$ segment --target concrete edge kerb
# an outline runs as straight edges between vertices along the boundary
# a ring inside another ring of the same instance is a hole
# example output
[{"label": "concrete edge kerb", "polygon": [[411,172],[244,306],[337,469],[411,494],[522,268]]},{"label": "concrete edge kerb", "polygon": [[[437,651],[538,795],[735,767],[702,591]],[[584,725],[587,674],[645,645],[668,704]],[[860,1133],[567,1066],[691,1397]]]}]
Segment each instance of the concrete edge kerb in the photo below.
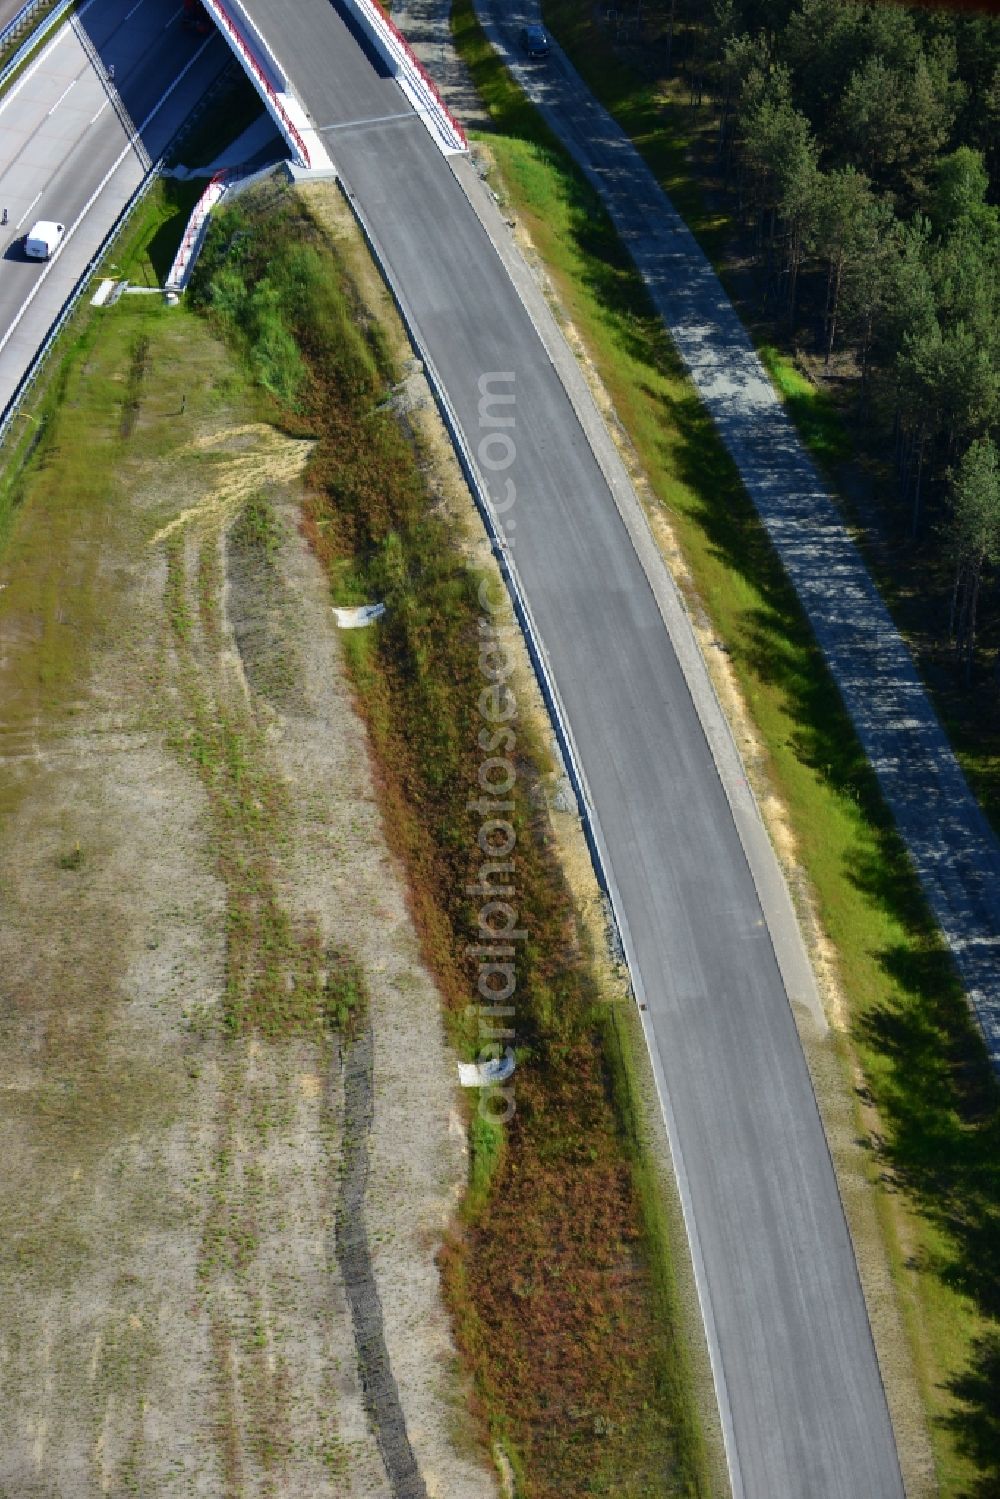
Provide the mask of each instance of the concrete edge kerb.
[{"label": "concrete edge kerb", "polygon": [[290,92],[288,78],[286,73],[266,39],[247,11],[241,0],[226,0],[227,5],[237,13],[241,25],[249,34],[260,64],[270,75],[270,83],[278,94]]},{"label": "concrete edge kerb", "polygon": [[597,877],[608,897],[619,934],[642,1024],[668,1137],[687,1236],[719,1410],[733,1499],[745,1499],[717,1330],[685,1165],[666,1085],[651,1036],[645,994],[625,911],[607,856],[605,842],[578,757],[571,730],[508,548],[504,545],[493,506],[444,387],[423,345],[418,326],[359,203],[342,175],[337,180],[397,308],[414,351],[424,364],[427,378],[496,553],[559,743],[581,812],[581,819]]},{"label": "concrete edge kerb", "polygon": [[[781,519],[770,512],[751,483],[744,480],[749,496],[791,580],[865,754],[871,764],[913,870],[949,951],[994,1071],[1000,1075],[1000,1003],[995,982],[986,990],[982,975],[996,973],[996,965],[982,956],[983,938],[971,937],[961,912],[971,893],[963,883],[956,898],[941,856],[975,859],[981,870],[1000,874],[1000,845],[966,779],[914,663],[854,542],[848,536],[843,548],[855,564],[854,581],[877,616],[907,687],[922,700],[924,730],[937,737],[946,764],[937,771],[951,780],[961,802],[964,849],[956,852],[956,845],[919,848],[905,792],[900,791],[896,771],[906,746],[895,745],[887,759],[884,734],[867,722],[840,655],[835,628],[816,616],[781,538]],[[695,266],[698,277],[717,279],[709,260],[624,131],[591,94],[562,50],[553,42],[553,53],[568,83],[578,86],[589,108],[601,113],[603,129],[633,157],[631,169],[640,175],[654,205],[661,204],[671,233],[684,243],[672,254]],[[613,221],[617,212],[601,174],[588,159],[572,130],[561,124],[558,109],[534,98],[522,66],[510,53],[491,18],[481,15],[483,0],[473,0],[491,44],[602,199]],[[675,335],[640,258],[640,246],[624,238],[683,363],[732,458],[742,473],[744,459],[737,444],[724,431],[713,397],[701,388],[701,378],[691,359],[689,345]],[[745,356],[769,395],[769,415],[798,443],[794,426],[779,402],[753,344],[740,323]],[[844,540],[843,526],[827,486],[809,452],[802,447],[798,461],[812,492],[820,497],[838,538]],[[987,919],[985,943],[994,953],[998,942],[995,910]]]},{"label": "concrete edge kerb", "polygon": [[[763,822],[754,792],[745,776],[737,746],[696,641],[689,614],[660,553],[646,517],[615,449],[610,466],[605,463],[605,444],[598,443],[593,449],[668,631],[728,801],[766,921],[767,930],[789,1000],[792,994],[786,975],[786,961],[808,974],[808,1008],[824,1034],[829,1029],[787,885]],[[566,348],[572,378],[567,380],[542,327],[525,299],[512,263],[514,257],[502,236],[493,236],[473,196],[463,184],[475,212],[511,277],[511,281],[590,440],[591,412],[603,427],[579,368],[542,296],[541,301],[556,344]],[[688,1217],[687,1180],[680,1167],[673,1114],[646,1010],[640,1005],[643,1028],[664,1115],[686,1221]],[[775,940],[769,908],[774,916],[774,900],[783,906],[794,927],[795,940],[790,950]],[[732,1431],[730,1411],[723,1412],[720,1397],[720,1412],[735,1499],[742,1495],[742,1479],[734,1467],[735,1442],[730,1453]],[[831,1148],[810,1075],[813,1099],[849,1237],[850,1229]],[[510,70],[511,57],[493,22],[479,14],[480,22],[495,50]],[[627,925],[618,922],[638,999],[641,988],[637,964],[633,963]],[[866,1316],[868,1331],[888,1411],[889,1404],[870,1315]],[[749,821],[731,780],[734,767],[753,809]],[[703,1291],[699,1276],[701,1255],[688,1229],[700,1299]],[[852,1240],[852,1261],[863,1304],[867,1303]],[[777,887],[761,888],[765,874],[777,879]],[[706,1329],[714,1371],[715,1350],[707,1322]],[[599,878],[607,881],[606,869],[598,869]],[[608,891],[618,918],[613,890]],[[461,182],[459,164],[452,167]]]},{"label": "concrete edge kerb", "polygon": [[[330,162],[322,141],[296,95],[287,87],[275,88],[273,78],[287,79],[281,64],[254,24],[249,22],[241,4],[235,19],[219,0],[202,0],[213,20],[215,28],[233,55],[293,154],[302,157],[302,166],[322,168]],[[248,22],[248,36],[240,29],[244,21]]]},{"label": "concrete edge kerb", "polygon": [[[820,1037],[829,1033],[829,1026],[790,892],[742,762],[739,750],[698,644],[688,610],[653,536],[650,524],[574,356],[543,295],[511,243],[497,205],[470,163],[454,162],[452,168],[501,260],[579,419],[604,476],[667,629],[729,805],[757,894],[787,997],[807,1009]],[[686,1223],[688,1218],[686,1173],[683,1178],[672,1108],[647,1012],[643,1009],[641,977],[632,955],[626,923],[609,889],[625,950],[674,1161]],[[842,1189],[811,1076],[810,1087],[840,1205],[850,1234]],[[730,1453],[731,1427],[727,1427],[719,1399],[734,1499],[742,1493],[742,1480],[734,1469],[735,1442]],[[692,1261],[696,1263],[696,1282],[705,1315],[699,1272],[702,1256],[689,1227]],[[884,1393],[885,1384],[869,1314],[868,1331]],[[852,1261],[863,1304],[868,1305],[852,1240]],[[705,1320],[713,1371],[715,1354]],[[606,869],[598,868],[598,876],[607,887]],[[533,308],[524,294],[525,284],[532,293]]]},{"label": "concrete edge kerb", "polygon": [[448,109],[434,81],[414,53],[409,43],[392,20],[382,9],[377,0],[344,0],[347,9],[353,15],[391,71],[396,81],[440,151],[446,156],[467,153],[468,147],[464,130]]},{"label": "concrete edge kerb", "polygon": [[[523,290],[524,265],[502,231],[503,221],[493,201],[472,167],[456,161],[452,167],[492,244],[507,269],[512,282],[591,445],[667,629],[722,784],[758,896],[788,999],[806,1009],[821,1035],[829,1029],[812,966],[803,941],[791,894],[767,830],[730,726],[704,662],[685,603],[661,555],[648,520],[612,440],[607,435],[605,426],[577,362],[539,288],[531,306]],[[495,225],[487,221],[495,213]]]}]

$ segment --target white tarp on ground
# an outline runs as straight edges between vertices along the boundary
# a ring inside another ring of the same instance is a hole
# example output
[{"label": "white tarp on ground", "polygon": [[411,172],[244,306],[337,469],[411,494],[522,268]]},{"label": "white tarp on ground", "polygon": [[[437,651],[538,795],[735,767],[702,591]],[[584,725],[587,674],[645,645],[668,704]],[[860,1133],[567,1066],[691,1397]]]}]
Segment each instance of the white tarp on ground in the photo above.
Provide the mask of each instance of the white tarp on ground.
[{"label": "white tarp on ground", "polygon": [[483,1063],[458,1063],[460,1085],[465,1088],[486,1087],[504,1082],[513,1074],[516,1064],[509,1050],[504,1057]]},{"label": "white tarp on ground", "polygon": [[364,628],[383,616],[386,608],[385,603],[378,603],[351,608],[333,608],[338,627],[342,629],[351,629]]}]

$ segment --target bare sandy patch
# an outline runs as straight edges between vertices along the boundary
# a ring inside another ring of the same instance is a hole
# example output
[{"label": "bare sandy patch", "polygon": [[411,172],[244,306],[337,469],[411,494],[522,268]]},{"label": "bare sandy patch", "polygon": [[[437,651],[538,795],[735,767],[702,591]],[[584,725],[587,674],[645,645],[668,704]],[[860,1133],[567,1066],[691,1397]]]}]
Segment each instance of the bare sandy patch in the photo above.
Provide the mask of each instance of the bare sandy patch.
[{"label": "bare sandy patch", "polygon": [[[93,499],[73,497],[73,466],[56,451],[0,568],[0,743],[4,787],[0,801],[0,1014],[7,1062],[0,1095],[0,1206],[5,1220],[0,1285],[0,1491],[21,1496],[100,1494],[386,1496],[392,1491],[359,1374],[355,1330],[335,1242],[344,1152],[343,1052],[338,1036],[319,1023],[268,1036],[232,1031],[234,924],[254,872],[264,870],[290,935],[277,984],[302,982],[301,952],[351,951],[366,973],[375,1043],[375,1098],[366,1218],[389,1349],[414,1449],[431,1493],[492,1496],[496,1484],[472,1441],[433,1258],[444,1221],[465,1179],[464,1140],[454,1129],[455,1075],[444,1043],[437,992],[419,959],[400,875],[388,855],[374,799],[364,731],[351,705],[323,576],[298,532],[294,480],[308,451],[219,402],[226,357],[202,326],[181,315],[150,341],[148,387],[131,447],[118,441],[113,403],[89,413]],[[248,499],[266,489],[281,531],[263,615],[246,574],[233,581],[225,539]],[[109,339],[88,356],[96,377],[116,385],[128,344]],[[239,632],[257,607],[257,641],[277,641],[280,672],[248,669],[254,637]],[[220,799],[223,770],[262,798]],[[235,845],[224,824],[230,804],[246,823]],[[242,867],[228,855],[260,851],[268,860]]]}]

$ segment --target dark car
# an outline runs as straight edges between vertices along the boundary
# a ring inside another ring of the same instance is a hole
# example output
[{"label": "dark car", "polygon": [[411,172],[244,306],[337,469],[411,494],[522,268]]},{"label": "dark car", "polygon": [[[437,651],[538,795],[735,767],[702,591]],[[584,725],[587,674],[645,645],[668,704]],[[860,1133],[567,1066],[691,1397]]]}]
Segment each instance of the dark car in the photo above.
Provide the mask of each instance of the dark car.
[{"label": "dark car", "polygon": [[550,44],[549,39],[543,27],[539,25],[530,25],[523,28],[521,35],[521,43],[528,56],[535,59],[539,59],[547,57],[550,51]]}]

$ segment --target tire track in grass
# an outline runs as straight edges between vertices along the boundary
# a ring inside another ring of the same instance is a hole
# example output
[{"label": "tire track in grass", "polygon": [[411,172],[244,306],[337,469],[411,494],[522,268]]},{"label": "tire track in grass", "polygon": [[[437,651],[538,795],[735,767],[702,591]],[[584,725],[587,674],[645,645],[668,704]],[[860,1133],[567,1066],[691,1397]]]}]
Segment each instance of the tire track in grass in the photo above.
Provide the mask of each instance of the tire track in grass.
[{"label": "tire track in grass", "polygon": [[342,1174],[335,1229],[336,1251],[351,1310],[365,1405],[386,1469],[394,1499],[427,1499],[427,1491],[412,1450],[385,1339],[382,1308],[373,1271],[364,1211],[369,1165],[368,1143],[374,1115],[374,1031],[367,1012],[356,1037],[345,1041],[343,1054],[345,1120]]}]

